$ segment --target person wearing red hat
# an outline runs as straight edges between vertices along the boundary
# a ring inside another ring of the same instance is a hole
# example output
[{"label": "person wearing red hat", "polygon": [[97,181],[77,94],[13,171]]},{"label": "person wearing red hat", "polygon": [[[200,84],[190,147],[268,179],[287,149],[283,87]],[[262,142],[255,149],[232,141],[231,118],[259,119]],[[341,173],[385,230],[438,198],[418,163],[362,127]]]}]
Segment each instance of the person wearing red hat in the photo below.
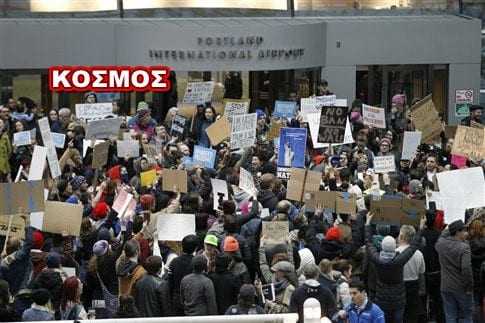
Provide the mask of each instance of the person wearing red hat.
[{"label": "person wearing red hat", "polygon": [[91,215],[94,220],[97,221],[103,220],[108,214],[110,210],[110,209],[107,203],[105,202],[98,202],[95,206],[92,211],[92,215]]},{"label": "person wearing red hat", "polygon": [[48,253],[43,251],[42,249],[44,245],[44,238],[42,232],[35,230],[32,235],[32,248],[30,252],[30,255],[33,266],[33,278],[35,278],[42,270],[46,265],[46,261]]},{"label": "person wearing red hat", "polygon": [[325,259],[332,260],[336,258],[348,257],[352,250],[352,245],[347,243],[345,244],[341,241],[342,237],[341,230],[337,227],[331,227],[327,232],[324,239],[321,241],[319,255],[318,260]]},{"label": "person wearing red hat", "polygon": [[223,246],[223,250],[225,254],[231,257],[231,262],[229,266],[229,271],[231,271],[235,276],[239,278],[242,283],[251,283],[249,272],[246,266],[242,260],[242,256],[240,251],[239,244],[236,238],[231,236],[227,236],[224,240]]}]

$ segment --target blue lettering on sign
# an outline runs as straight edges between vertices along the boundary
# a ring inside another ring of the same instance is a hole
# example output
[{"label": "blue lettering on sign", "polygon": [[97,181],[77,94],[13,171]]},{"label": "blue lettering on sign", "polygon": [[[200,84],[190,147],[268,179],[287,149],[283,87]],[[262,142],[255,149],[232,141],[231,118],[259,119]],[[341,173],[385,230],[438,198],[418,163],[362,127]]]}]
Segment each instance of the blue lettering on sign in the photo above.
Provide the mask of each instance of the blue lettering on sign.
[{"label": "blue lettering on sign", "polygon": [[342,194],[342,198],[343,197],[345,202],[349,202],[350,197],[350,193],[347,192],[343,192]]}]

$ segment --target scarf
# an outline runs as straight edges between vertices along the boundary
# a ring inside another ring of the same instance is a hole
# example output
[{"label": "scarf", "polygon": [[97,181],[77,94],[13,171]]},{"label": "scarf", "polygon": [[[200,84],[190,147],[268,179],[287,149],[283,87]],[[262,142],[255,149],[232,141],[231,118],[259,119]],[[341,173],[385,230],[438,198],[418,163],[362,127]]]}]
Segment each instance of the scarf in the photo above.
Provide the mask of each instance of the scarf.
[{"label": "scarf", "polygon": [[285,279],[279,282],[274,282],[273,285],[274,283],[275,294],[279,294],[283,293],[288,286],[289,285],[289,281]]},{"label": "scarf", "polygon": [[396,254],[396,251],[388,252],[390,251],[380,251],[379,255],[380,259],[386,262],[389,262],[393,260]]}]

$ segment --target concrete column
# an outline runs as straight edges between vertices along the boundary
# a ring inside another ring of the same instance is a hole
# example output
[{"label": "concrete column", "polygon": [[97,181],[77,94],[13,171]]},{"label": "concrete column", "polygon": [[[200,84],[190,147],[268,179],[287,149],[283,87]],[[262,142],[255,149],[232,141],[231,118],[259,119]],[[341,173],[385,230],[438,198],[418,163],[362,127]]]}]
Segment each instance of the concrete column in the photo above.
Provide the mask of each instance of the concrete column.
[{"label": "concrete column", "polygon": [[462,119],[455,116],[455,90],[473,89],[474,93],[473,103],[479,104],[480,78],[480,62],[475,64],[450,64],[449,67],[448,92],[448,120],[449,124],[457,124]]},{"label": "concrete column", "polygon": [[330,91],[336,94],[337,98],[342,99],[347,99],[350,107],[352,102],[355,98],[356,86],[356,66],[354,65],[352,66],[327,66],[322,68],[322,78],[328,81]]}]

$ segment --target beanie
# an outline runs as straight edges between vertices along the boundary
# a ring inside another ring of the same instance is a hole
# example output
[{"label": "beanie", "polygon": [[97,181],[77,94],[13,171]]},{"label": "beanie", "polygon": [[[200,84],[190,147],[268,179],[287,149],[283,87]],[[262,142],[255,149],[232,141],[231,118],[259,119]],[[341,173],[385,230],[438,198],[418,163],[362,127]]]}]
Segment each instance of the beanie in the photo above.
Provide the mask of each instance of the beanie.
[{"label": "beanie", "polygon": [[56,252],[50,252],[47,257],[46,264],[48,268],[59,268],[61,263],[61,256]]},{"label": "beanie", "polygon": [[306,265],[311,264],[315,264],[315,260],[314,256],[310,250],[311,249],[305,248],[302,249],[298,251],[298,252],[300,259],[300,269],[304,268]]},{"label": "beanie", "polygon": [[209,234],[207,234],[204,240],[204,243],[210,245],[217,247],[218,245],[218,239],[215,235]]},{"label": "beanie", "polygon": [[140,203],[143,210],[150,210],[152,207],[154,203],[154,199],[153,195],[149,194],[145,194],[140,197]]},{"label": "beanie", "polygon": [[93,254],[99,257],[99,256],[103,256],[107,252],[109,244],[108,243],[106,240],[100,240],[95,243],[93,247]]},{"label": "beanie", "polygon": [[121,167],[122,166],[118,165],[111,168],[107,171],[107,175],[110,179],[114,181],[115,180],[120,180],[121,178]]},{"label": "beanie", "polygon": [[234,252],[239,251],[239,244],[237,240],[233,237],[231,236],[227,236],[224,241],[224,252]]},{"label": "beanie", "polygon": [[137,106],[137,112],[140,111],[144,110],[148,110],[149,108],[148,104],[145,102],[144,101],[140,101]]},{"label": "beanie", "polygon": [[341,235],[339,228],[335,227],[333,227],[329,229],[326,234],[325,239],[330,241],[335,240],[339,240]]},{"label": "beanie", "polygon": [[43,235],[39,230],[38,232],[37,230],[33,232],[32,237],[32,241],[34,249],[42,249],[42,248],[44,244],[44,239]]},{"label": "beanie", "polygon": [[386,236],[382,241],[381,246],[382,250],[386,252],[394,252],[396,248],[396,243],[395,239],[391,236]]},{"label": "beanie", "polygon": [[80,189],[81,186],[86,183],[86,180],[84,176],[76,176],[70,181],[73,190],[77,190]]},{"label": "beanie", "polygon": [[99,220],[105,218],[107,215],[109,210],[109,206],[104,202],[98,202],[94,208],[92,212],[92,215],[95,220]]},{"label": "beanie", "polygon": [[408,185],[409,189],[409,193],[414,194],[418,194],[416,193],[422,192],[422,185],[420,181],[416,179],[414,179],[410,181]]},{"label": "beanie", "polygon": [[405,98],[406,98],[404,94],[397,94],[392,97],[392,104],[400,105],[404,105],[405,103]]}]

